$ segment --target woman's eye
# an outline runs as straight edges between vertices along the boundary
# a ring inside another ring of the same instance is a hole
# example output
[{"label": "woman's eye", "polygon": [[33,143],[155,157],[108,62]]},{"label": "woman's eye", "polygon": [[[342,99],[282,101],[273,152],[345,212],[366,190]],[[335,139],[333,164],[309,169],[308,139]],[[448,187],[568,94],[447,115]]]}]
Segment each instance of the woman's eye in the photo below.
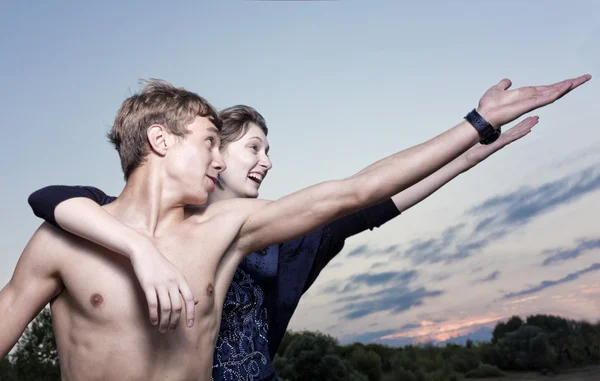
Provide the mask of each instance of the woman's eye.
[{"label": "woman's eye", "polygon": [[258,150],[258,146],[254,145],[250,146],[251,150],[252,148],[253,150],[258,152],[259,148]]}]

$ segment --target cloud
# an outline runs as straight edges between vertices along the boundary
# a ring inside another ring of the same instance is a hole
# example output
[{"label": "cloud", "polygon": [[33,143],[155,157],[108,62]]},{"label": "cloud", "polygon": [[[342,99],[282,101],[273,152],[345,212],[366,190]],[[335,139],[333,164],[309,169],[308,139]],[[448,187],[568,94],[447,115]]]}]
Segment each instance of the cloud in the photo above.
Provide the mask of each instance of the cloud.
[{"label": "cloud", "polygon": [[491,217],[485,218],[478,223],[474,229],[475,232],[479,232],[482,231],[490,225],[496,218],[497,217],[493,216]]},{"label": "cloud", "polygon": [[347,254],[348,257],[359,256],[368,252],[368,246],[364,244],[357,247],[351,251]]},{"label": "cloud", "polygon": [[426,241],[416,241],[406,250],[401,255],[407,258],[410,258],[414,264],[431,263],[436,263],[445,259],[444,253],[451,248],[459,233],[465,226],[465,224],[461,224],[452,226],[445,230],[439,239],[430,239]]},{"label": "cloud", "polygon": [[554,170],[557,168],[573,165],[575,163],[580,162],[591,157],[600,155],[600,141],[596,141],[585,147],[571,154],[549,163],[548,162],[548,167]]},{"label": "cloud", "polygon": [[385,262],[377,262],[373,264],[370,268],[370,269],[374,269],[387,266],[389,264]]},{"label": "cloud", "polygon": [[359,342],[366,343],[376,341],[382,337],[390,334],[396,331],[392,329],[384,330],[370,332],[366,332],[361,334],[348,337],[341,340],[341,343],[350,343]]},{"label": "cloud", "polygon": [[399,249],[399,245],[395,244],[390,246],[385,249],[383,249],[383,253],[389,254],[390,253],[397,251]]},{"label": "cloud", "polygon": [[581,241],[576,247],[569,249],[561,249],[547,250],[542,254],[552,254],[542,262],[543,267],[554,263],[568,260],[576,258],[588,251],[595,249],[600,248],[600,238],[598,239],[585,239]]},{"label": "cloud", "polygon": [[363,244],[355,248],[348,253],[346,257],[362,257],[385,256],[389,256],[394,254],[399,251],[399,245],[395,244],[382,248],[373,247],[367,244]]},{"label": "cloud", "polygon": [[[398,329],[390,329],[377,331],[367,332],[358,335],[348,336],[339,341],[343,344],[347,344],[356,342],[369,343],[379,341],[386,336],[393,334],[397,334],[406,331],[421,327],[423,325],[419,323],[410,323],[404,325]],[[373,323],[368,326],[370,327],[378,325],[378,323]],[[412,342],[412,338],[407,341],[406,345]]]},{"label": "cloud", "polygon": [[443,232],[439,238],[433,238],[413,242],[405,251],[396,256],[408,258],[416,265],[427,263],[433,264],[443,262],[447,264],[463,260],[483,251],[490,244],[502,238],[519,227],[565,203],[571,202],[587,194],[600,189],[600,167],[592,166],[585,169],[535,187],[523,187],[509,194],[493,197],[470,209],[465,216],[466,222],[449,228]]},{"label": "cloud", "polygon": [[589,272],[600,270],[600,263],[595,263],[587,268],[570,274],[558,280],[550,281],[543,281],[538,285],[521,291],[510,293],[505,294],[504,297],[506,299],[522,296],[535,293],[543,290],[547,288],[555,286],[560,284],[569,282],[577,279],[581,276]]},{"label": "cloud", "polygon": [[437,239],[430,239],[424,242],[418,241],[415,243],[401,255],[410,259],[414,265],[420,265],[425,263],[429,263],[433,264],[441,262],[448,264],[463,260],[479,252],[492,242],[499,239],[508,234],[508,230],[504,228],[491,232],[486,232],[487,236],[481,237],[471,234],[461,240],[457,239],[459,231],[464,228],[465,224],[449,228],[443,232],[441,238]]},{"label": "cloud", "polygon": [[450,263],[470,257],[473,253],[477,252],[481,252],[484,247],[488,245],[491,241],[499,239],[502,236],[506,234],[506,232],[498,232],[493,238],[489,238],[476,240],[466,240],[456,246],[456,251],[446,256],[445,261],[446,263]]},{"label": "cloud", "polygon": [[373,274],[360,274],[355,276],[351,278],[351,282],[355,283],[364,284],[368,286],[373,286],[384,285],[392,281],[396,284],[400,284],[407,283],[417,278],[417,274],[416,270],[408,270],[410,271],[392,272],[388,272]]},{"label": "cloud", "polygon": [[423,324],[415,323],[408,323],[410,324],[406,324],[401,327],[400,330],[396,330],[395,332],[399,332],[412,329],[421,327],[422,325]]},{"label": "cloud", "polygon": [[453,273],[449,272],[445,272],[447,273],[441,273],[435,274],[432,278],[433,281],[439,282],[447,279],[451,277]]},{"label": "cloud", "polygon": [[[571,202],[585,195],[600,189],[600,169],[590,167],[538,186],[524,187],[507,194],[491,198],[469,210],[463,223],[449,227],[436,238],[413,241],[402,253],[397,245],[377,249],[366,245],[359,246],[350,252],[347,256],[370,256],[383,253],[391,258],[407,258],[417,265],[427,263],[450,263],[463,260],[482,251],[490,244],[500,239],[521,226],[565,203]],[[423,304],[427,298],[437,298],[445,293],[441,290],[431,290],[424,287],[408,287],[417,277],[417,273],[406,271],[401,273],[387,272],[372,274],[368,273],[356,275],[345,282],[339,282],[328,287],[325,292],[342,294],[333,302],[340,306],[334,312],[341,314],[344,319],[352,320],[380,312],[387,312],[397,314]],[[596,264],[557,280],[546,280],[537,285],[519,291],[503,294],[504,299],[516,299],[533,294],[549,287],[574,280],[588,272],[600,270],[600,264]],[[587,251],[600,247],[600,239],[591,239],[580,242],[575,248],[553,250],[545,261],[545,265],[577,257]],[[501,275],[500,271],[494,271],[475,280],[478,283],[492,282]],[[358,289],[381,287],[384,289],[369,292],[355,293]],[[378,268],[385,266],[385,262],[376,262],[371,268]],[[436,276],[442,280],[448,273],[443,273]],[[472,269],[472,273],[483,270],[483,268]]]},{"label": "cloud", "polygon": [[486,217],[476,226],[480,230],[484,230],[490,226],[502,225],[507,226],[521,225],[542,214],[552,210],[562,204],[573,201],[589,193],[600,189],[600,169],[595,165],[575,173],[565,176],[560,179],[542,184],[536,187],[524,187],[510,194],[492,198],[470,210],[469,214],[476,216],[491,212],[495,213],[493,217]]},{"label": "cloud", "polygon": [[418,274],[416,270],[411,270],[407,271],[398,271],[378,273],[366,273],[355,275],[346,281],[342,282],[336,282],[324,289],[324,293],[346,293],[355,291],[364,286],[369,287],[387,286],[391,284],[398,287],[400,286],[404,286],[417,278]]},{"label": "cloud", "polygon": [[[400,313],[413,307],[422,305],[425,298],[437,297],[443,294],[443,291],[435,290],[430,291],[422,287],[413,290],[406,288],[393,287],[365,295],[355,296],[353,301],[334,311],[337,313],[342,313],[345,319],[351,320],[379,312],[388,311],[392,313]],[[345,303],[349,299],[343,299]],[[336,302],[340,302],[339,298]]]},{"label": "cloud", "polygon": [[498,271],[494,271],[486,277],[475,280],[474,283],[483,283],[492,281],[496,279],[500,274],[500,272]]}]

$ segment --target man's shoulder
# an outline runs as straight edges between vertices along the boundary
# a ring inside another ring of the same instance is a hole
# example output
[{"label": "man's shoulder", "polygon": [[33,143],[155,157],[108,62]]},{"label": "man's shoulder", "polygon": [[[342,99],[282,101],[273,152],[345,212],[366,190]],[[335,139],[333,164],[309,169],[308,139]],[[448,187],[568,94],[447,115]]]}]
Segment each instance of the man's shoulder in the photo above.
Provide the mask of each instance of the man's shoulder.
[{"label": "man's shoulder", "polygon": [[204,207],[193,208],[186,222],[190,239],[206,239],[209,235],[213,240],[217,239],[228,246],[242,238],[240,232],[245,223],[251,219],[253,213],[270,201],[254,199],[230,199],[212,203]]},{"label": "man's shoulder", "polygon": [[239,202],[228,200],[216,202],[206,206],[186,207],[186,212],[188,216],[186,219],[185,224],[189,231],[195,235],[199,234],[201,235],[207,232],[227,230],[233,229],[237,230],[245,220],[246,212],[248,203],[243,202],[243,199]]},{"label": "man's shoulder", "polygon": [[32,240],[40,241],[50,245],[62,243],[66,243],[71,236],[71,234],[45,221],[38,227],[38,228],[32,237]]},{"label": "man's shoulder", "polygon": [[36,262],[37,266],[45,266],[55,268],[70,251],[75,243],[74,236],[58,228],[47,222],[43,222],[38,228],[32,236],[23,252],[23,256],[30,258]]}]

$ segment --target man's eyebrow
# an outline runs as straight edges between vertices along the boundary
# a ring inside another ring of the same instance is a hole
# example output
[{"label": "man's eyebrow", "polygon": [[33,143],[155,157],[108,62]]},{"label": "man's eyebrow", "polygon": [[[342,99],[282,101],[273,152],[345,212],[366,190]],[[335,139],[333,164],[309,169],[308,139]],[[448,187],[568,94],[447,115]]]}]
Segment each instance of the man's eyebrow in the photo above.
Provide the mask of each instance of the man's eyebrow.
[{"label": "man's eyebrow", "polygon": [[215,127],[214,126],[210,126],[209,128],[208,126],[208,130],[209,132],[213,132],[216,133],[218,135],[220,134],[219,130]]}]

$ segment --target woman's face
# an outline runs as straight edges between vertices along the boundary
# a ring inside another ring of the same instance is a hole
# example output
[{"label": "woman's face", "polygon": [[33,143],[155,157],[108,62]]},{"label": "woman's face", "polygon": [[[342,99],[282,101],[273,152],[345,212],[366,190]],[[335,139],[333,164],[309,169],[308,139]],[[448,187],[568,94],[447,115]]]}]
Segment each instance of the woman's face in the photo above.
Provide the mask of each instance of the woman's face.
[{"label": "woman's face", "polygon": [[269,146],[268,141],[262,129],[252,122],[249,128],[245,134],[238,140],[230,143],[222,150],[227,169],[220,174],[223,183],[222,186],[226,192],[230,193],[233,197],[254,198],[258,197],[258,190],[267,173],[272,167],[271,159],[268,156]]}]

